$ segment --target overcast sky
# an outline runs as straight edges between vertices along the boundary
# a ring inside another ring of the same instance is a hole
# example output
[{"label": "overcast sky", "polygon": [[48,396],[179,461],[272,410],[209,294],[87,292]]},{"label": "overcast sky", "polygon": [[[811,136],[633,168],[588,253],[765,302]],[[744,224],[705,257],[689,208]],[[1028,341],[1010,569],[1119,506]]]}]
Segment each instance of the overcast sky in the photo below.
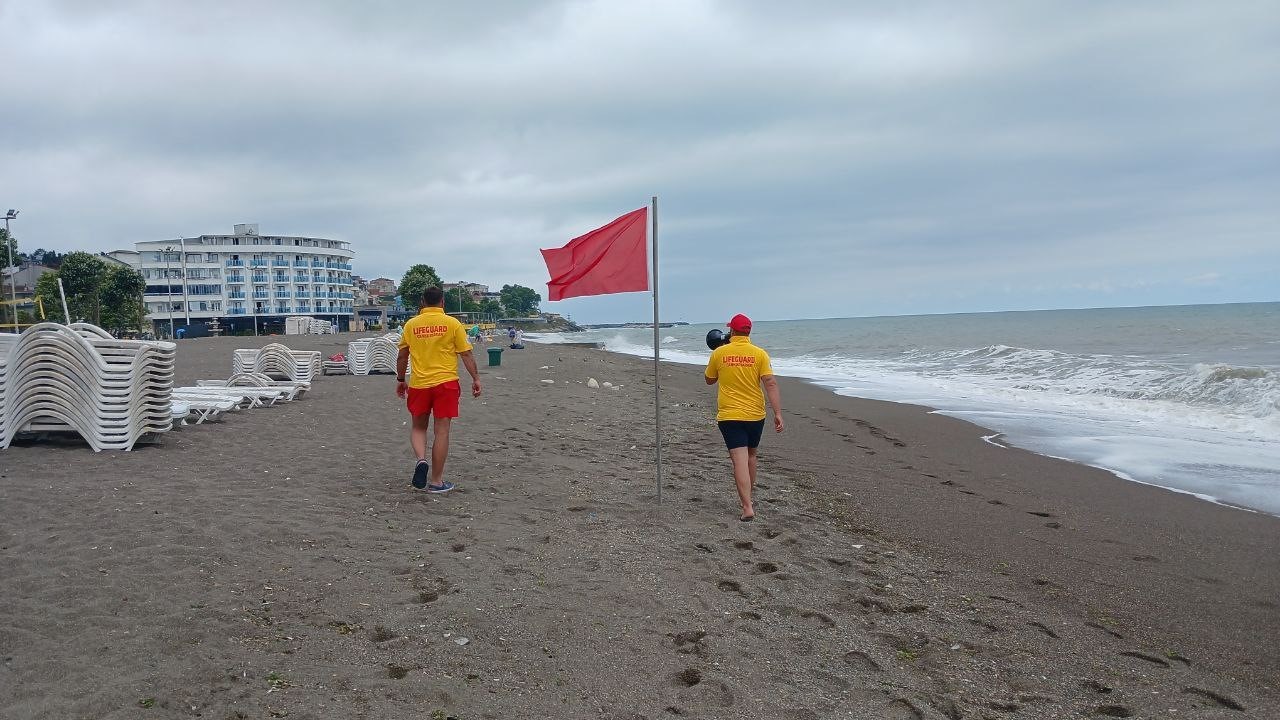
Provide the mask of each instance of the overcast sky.
[{"label": "overcast sky", "polygon": [[[23,248],[130,249],[134,241],[230,232],[236,222],[258,222],[263,233],[332,237],[353,243],[356,274],[397,278],[411,263],[431,263],[446,280],[526,284],[547,295],[540,253],[659,197],[659,253],[664,320],[721,321],[739,310],[759,319],[1280,300],[1280,10],[1278,2],[746,2],[679,0],[668,2],[222,2],[0,0],[0,206],[22,211],[12,230]],[[582,321],[644,320],[652,311],[647,293],[542,303]]]}]

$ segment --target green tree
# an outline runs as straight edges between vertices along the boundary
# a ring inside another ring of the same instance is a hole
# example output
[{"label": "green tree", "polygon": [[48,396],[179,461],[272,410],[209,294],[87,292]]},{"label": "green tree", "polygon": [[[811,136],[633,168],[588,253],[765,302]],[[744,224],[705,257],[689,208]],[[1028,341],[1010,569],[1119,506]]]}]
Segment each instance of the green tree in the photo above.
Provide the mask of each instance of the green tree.
[{"label": "green tree", "polygon": [[146,284],[142,274],[131,268],[115,265],[107,269],[99,294],[101,310],[101,327],[118,336],[129,330],[137,330],[141,328],[144,311],[142,296]]},{"label": "green tree", "polygon": [[29,262],[56,269],[65,255],[61,254],[54,250],[46,250],[42,248],[37,249],[24,255],[25,259]]},{"label": "green tree", "polygon": [[504,285],[500,292],[501,304],[508,314],[518,316],[526,316],[537,312],[541,296],[537,292],[530,288],[518,285]]},{"label": "green tree", "polygon": [[475,312],[479,309],[479,305],[474,299],[471,293],[462,288],[454,288],[446,291],[445,306],[446,312]]},{"label": "green tree", "polygon": [[44,310],[46,322],[66,323],[66,319],[63,313],[58,286],[58,271],[45,272],[38,278],[35,289],[35,294],[41,301]]},{"label": "green tree", "polygon": [[421,307],[423,291],[429,287],[442,285],[442,281],[432,266],[421,264],[416,264],[407,270],[399,285],[399,294],[405,307],[411,309]]},{"label": "green tree", "polygon": [[0,228],[0,264],[8,266],[11,251],[14,266],[21,265],[25,259],[21,254],[18,249],[16,238],[12,237],[5,228]]},{"label": "green tree", "polygon": [[486,298],[479,303],[478,312],[496,315],[500,315],[502,312],[501,304],[496,300],[491,298]]},{"label": "green tree", "polygon": [[69,310],[73,320],[84,320],[96,325],[100,324],[100,292],[107,273],[107,267],[101,259],[89,253],[83,252],[74,252],[65,256],[58,270],[58,277],[62,279],[63,287],[66,293]]}]

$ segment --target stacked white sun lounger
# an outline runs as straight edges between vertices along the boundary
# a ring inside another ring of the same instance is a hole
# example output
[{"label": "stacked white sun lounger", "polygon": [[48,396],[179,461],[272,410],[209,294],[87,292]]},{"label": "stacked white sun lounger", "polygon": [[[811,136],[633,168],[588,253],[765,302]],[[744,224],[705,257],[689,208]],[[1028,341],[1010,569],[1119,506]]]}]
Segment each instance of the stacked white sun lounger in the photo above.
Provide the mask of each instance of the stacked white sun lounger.
[{"label": "stacked white sun lounger", "polygon": [[114,449],[129,450],[145,435],[167,431],[173,427],[171,396],[176,346],[169,342],[116,340],[98,327],[80,323],[67,326],[41,322],[18,335],[0,335],[0,448],[7,448],[20,432],[78,432],[95,451]]},{"label": "stacked white sun lounger", "polygon": [[232,375],[238,375],[244,373],[258,373],[277,378],[310,383],[314,377],[321,374],[321,353],[317,351],[292,351],[285,346],[278,343],[270,343],[259,350],[251,349],[233,350]]},{"label": "stacked white sun lounger", "polygon": [[285,318],[285,335],[319,334],[331,334],[335,332],[332,321],[319,319],[308,316],[291,316]]},{"label": "stacked white sun lounger", "polygon": [[389,340],[387,336],[352,341],[348,345],[347,361],[349,372],[354,375],[367,375],[373,373],[394,373],[398,350],[398,337],[393,334]]}]

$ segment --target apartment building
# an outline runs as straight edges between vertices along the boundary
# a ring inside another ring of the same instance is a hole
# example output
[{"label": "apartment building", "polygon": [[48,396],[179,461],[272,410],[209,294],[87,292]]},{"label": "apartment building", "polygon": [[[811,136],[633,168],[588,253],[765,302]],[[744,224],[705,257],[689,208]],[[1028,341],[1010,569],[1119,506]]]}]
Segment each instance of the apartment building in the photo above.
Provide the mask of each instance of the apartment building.
[{"label": "apartment building", "polygon": [[137,242],[135,251],[120,251],[108,254],[139,269],[146,281],[144,299],[148,319],[158,334],[165,334],[170,326],[200,326],[216,318],[223,332],[257,331],[261,333],[282,332],[285,316],[308,315],[333,321],[342,331],[348,329],[353,316],[352,259],[354,255],[348,242],[322,238],[260,234],[257,224],[236,224],[233,234]]}]

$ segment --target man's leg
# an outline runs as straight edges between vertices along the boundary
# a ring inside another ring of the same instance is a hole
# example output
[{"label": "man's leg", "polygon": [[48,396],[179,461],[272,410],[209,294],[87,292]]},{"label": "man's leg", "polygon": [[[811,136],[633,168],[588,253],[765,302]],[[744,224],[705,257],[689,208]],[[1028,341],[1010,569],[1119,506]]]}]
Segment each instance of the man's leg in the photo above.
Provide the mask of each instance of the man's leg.
[{"label": "man's leg", "polygon": [[412,484],[415,488],[422,489],[426,487],[429,469],[426,457],[426,440],[430,416],[428,412],[420,415],[412,415],[411,440],[411,446],[417,459],[412,478]]},{"label": "man's leg", "polygon": [[434,436],[431,451],[431,485],[438,487],[442,484],[442,476],[449,449],[449,438],[452,418],[436,418]]},{"label": "man's leg", "polygon": [[751,495],[752,487],[752,475],[750,467],[750,456],[746,447],[737,447],[729,450],[731,460],[733,468],[735,481],[742,508],[742,519],[754,517]]},{"label": "man's leg", "polygon": [[748,449],[748,461],[750,481],[750,485],[752,490],[756,489],[757,473],[757,462],[758,448],[750,447]]},{"label": "man's leg", "polygon": [[426,448],[428,427],[430,419],[430,414],[425,414],[412,417],[411,440],[411,446],[418,460],[424,460],[428,457]]}]

